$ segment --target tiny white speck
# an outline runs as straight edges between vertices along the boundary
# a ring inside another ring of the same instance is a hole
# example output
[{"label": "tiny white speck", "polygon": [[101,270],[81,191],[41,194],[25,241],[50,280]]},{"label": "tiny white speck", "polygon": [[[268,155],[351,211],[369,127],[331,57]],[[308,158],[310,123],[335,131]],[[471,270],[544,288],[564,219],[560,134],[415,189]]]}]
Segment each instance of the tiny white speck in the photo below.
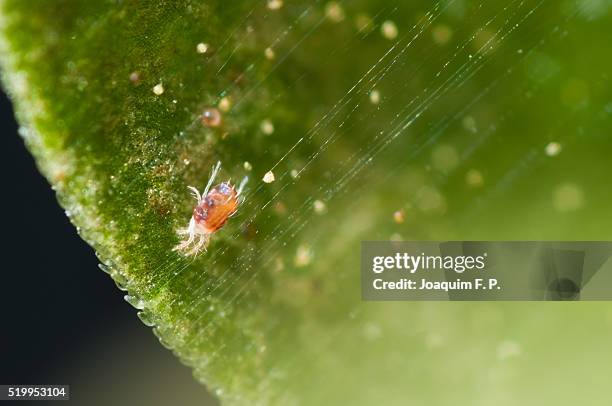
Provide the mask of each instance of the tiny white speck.
[{"label": "tiny white speck", "polygon": [[551,142],[545,146],[545,154],[552,157],[557,155],[561,152],[562,148],[561,144],[557,142]]},{"label": "tiny white speck", "polygon": [[263,133],[267,135],[271,135],[274,131],[274,126],[271,120],[267,119],[266,119],[262,121],[260,125],[260,128]]},{"label": "tiny white speck", "polygon": [[294,178],[294,179],[298,177],[299,173],[296,169],[292,169],[290,173],[291,177]]},{"label": "tiny white speck", "polygon": [[272,10],[276,10],[280,9],[283,5],[283,1],[281,0],[268,0],[267,5],[268,9]]},{"label": "tiny white speck", "polygon": [[397,38],[398,34],[398,29],[396,25],[393,21],[387,20],[381,25],[381,32],[384,37],[390,40]]},{"label": "tiny white speck", "polygon": [[294,261],[295,266],[300,267],[304,267],[310,264],[313,258],[313,253],[309,246],[305,245],[300,245],[297,249]]},{"label": "tiny white speck", "polygon": [[275,53],[273,49],[269,47],[265,49],[264,53],[265,57],[269,60],[273,60],[275,57]]},{"label": "tiny white speck", "polygon": [[337,23],[343,21],[345,17],[344,11],[342,7],[337,1],[331,1],[326,4],[325,9],[325,13],[327,18],[331,21]]},{"label": "tiny white speck", "polygon": [[209,47],[209,45],[205,43],[199,43],[198,45],[197,43],[196,49],[199,54],[204,54],[208,51]]},{"label": "tiny white speck", "polygon": [[404,223],[405,219],[405,211],[402,209],[398,210],[393,213],[393,218],[395,222],[395,223],[400,224]]},{"label": "tiny white speck", "polygon": [[218,107],[221,111],[225,112],[227,112],[230,110],[231,106],[231,101],[229,97],[224,97],[219,101],[218,106]]},{"label": "tiny white speck", "polygon": [[320,215],[320,214],[324,214],[326,211],[326,205],[323,201],[319,200],[315,200],[313,203],[314,212]]},{"label": "tiny white speck", "polygon": [[374,89],[370,92],[369,99],[370,97],[370,102],[375,105],[379,103],[380,101],[380,93],[378,90]]},{"label": "tiny white speck", "polygon": [[158,96],[163,94],[165,89],[161,83],[159,83],[153,87],[153,93]]},{"label": "tiny white speck", "polygon": [[273,172],[272,171],[268,171],[264,176],[262,180],[266,183],[271,183],[275,181],[275,177]]},{"label": "tiny white speck", "polygon": [[250,162],[246,161],[245,161],[243,165],[244,169],[248,171],[251,171],[252,170],[252,166]]}]

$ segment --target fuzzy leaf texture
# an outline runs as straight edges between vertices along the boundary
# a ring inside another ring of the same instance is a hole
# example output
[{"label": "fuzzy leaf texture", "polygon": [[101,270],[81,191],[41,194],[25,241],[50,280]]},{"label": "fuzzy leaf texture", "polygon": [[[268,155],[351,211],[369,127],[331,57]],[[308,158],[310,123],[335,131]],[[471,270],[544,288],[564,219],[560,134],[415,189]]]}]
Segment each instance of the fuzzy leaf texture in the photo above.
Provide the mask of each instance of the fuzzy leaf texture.
[{"label": "fuzzy leaf texture", "polygon": [[[178,1],[1,0],[0,28],[3,81],[15,104],[23,138],[81,236],[94,247],[101,262],[163,344],[226,404],[499,404],[500,393],[507,404],[575,403],[592,393],[606,393],[612,312],[602,304],[466,303],[367,303],[360,300],[359,248],[361,240],[492,239],[611,239],[610,186],[602,187],[602,175],[611,171],[610,5],[604,1],[409,1],[360,0],[347,2],[285,1],[279,9],[263,1]],[[195,202],[186,186],[203,188],[217,159],[223,164],[220,180],[250,178],[243,204],[223,229],[213,235],[208,251],[192,259],[171,250],[179,241],[176,230],[187,225]],[[203,110],[216,106],[223,116],[220,126],[206,127],[200,121]],[[276,179],[270,184],[260,180],[271,169]]]}]

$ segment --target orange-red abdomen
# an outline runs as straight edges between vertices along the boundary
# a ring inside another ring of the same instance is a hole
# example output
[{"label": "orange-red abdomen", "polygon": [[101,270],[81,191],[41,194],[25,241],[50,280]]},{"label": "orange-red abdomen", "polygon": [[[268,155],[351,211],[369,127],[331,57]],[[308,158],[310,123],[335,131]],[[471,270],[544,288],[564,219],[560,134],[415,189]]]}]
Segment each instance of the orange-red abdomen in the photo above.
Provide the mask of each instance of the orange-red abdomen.
[{"label": "orange-red abdomen", "polygon": [[223,227],[229,217],[236,212],[239,204],[238,196],[234,186],[224,182],[212,188],[209,192],[194,209],[193,217],[197,224],[206,229],[209,233],[213,233]]}]

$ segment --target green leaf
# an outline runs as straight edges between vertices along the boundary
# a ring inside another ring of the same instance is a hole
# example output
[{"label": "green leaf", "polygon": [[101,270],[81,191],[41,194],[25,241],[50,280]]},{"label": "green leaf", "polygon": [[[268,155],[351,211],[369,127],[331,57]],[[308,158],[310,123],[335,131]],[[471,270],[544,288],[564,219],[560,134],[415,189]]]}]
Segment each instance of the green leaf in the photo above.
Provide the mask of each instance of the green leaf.
[{"label": "green leaf", "polygon": [[[147,326],[227,404],[450,404],[488,403],[502,392],[510,404],[567,401],[603,388],[606,366],[599,361],[612,355],[606,337],[610,331],[610,312],[599,304],[557,305],[486,303],[365,303],[360,300],[359,241],[381,239],[610,239],[609,190],[594,173],[608,173],[610,140],[609,45],[610,9],[602,2],[509,2],[503,5],[465,1],[392,3],[380,0],[331,3],[287,1],[279,10],[270,10],[263,1],[171,1],[2,0],[0,27],[4,83],[15,102],[23,138],[81,236],[94,247],[101,261]],[[172,251],[179,239],[175,231],[187,225],[195,203],[186,186],[205,187],[213,163],[222,161],[221,180],[250,177],[243,204],[223,229],[214,234],[207,251],[194,258]],[[548,367],[561,361],[572,368],[574,395],[546,389],[570,381],[562,369]],[[204,127],[200,114],[221,103],[222,125]],[[277,180],[268,184],[260,180],[271,169]]]}]

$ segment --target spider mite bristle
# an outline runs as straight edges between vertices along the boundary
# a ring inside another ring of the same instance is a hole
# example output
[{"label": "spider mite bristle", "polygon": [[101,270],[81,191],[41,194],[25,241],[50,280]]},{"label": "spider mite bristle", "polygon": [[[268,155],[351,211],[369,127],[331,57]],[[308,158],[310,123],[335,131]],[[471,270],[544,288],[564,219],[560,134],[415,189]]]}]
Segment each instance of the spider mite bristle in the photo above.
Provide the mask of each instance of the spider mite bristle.
[{"label": "spider mite bristle", "polygon": [[187,228],[177,230],[178,236],[188,236],[173,249],[179,251],[188,256],[195,256],[202,250],[206,249],[212,235],[223,227],[231,216],[235,214],[243,200],[241,195],[248,180],[246,176],[237,188],[228,181],[220,183],[211,188],[214,181],[220,170],[221,164],[222,163],[218,162],[212,169],[211,175],[203,193],[201,193],[193,186],[188,187],[196,200],[197,204],[194,208]]},{"label": "spider mite bristle", "polygon": [[217,127],[221,125],[222,117],[221,112],[217,108],[211,107],[205,109],[202,113],[200,119],[202,124],[207,127]]}]

